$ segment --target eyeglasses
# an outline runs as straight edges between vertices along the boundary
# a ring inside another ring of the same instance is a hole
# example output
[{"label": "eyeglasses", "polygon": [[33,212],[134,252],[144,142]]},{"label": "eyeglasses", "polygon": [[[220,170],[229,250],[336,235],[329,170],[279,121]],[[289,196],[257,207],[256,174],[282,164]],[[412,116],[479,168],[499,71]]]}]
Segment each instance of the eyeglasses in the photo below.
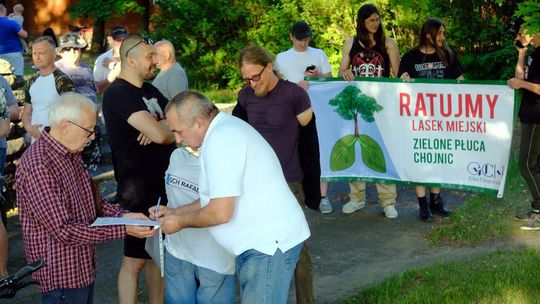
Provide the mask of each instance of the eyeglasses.
[{"label": "eyeglasses", "polygon": [[77,51],[82,49],[75,47],[66,47],[61,50],[63,51],[68,51],[68,52],[72,50]]},{"label": "eyeglasses", "polygon": [[95,130],[90,130],[86,128],[81,126],[74,122],[70,120],[68,120],[68,122],[80,128],[89,133],[87,136],[87,138],[89,138],[93,135],[95,134]]},{"label": "eyeglasses", "polygon": [[154,41],[149,37],[145,37],[147,38],[143,38],[138,42],[126,51],[126,55],[125,56],[127,57],[130,51],[139,45],[139,44],[144,43],[148,45],[153,45],[154,43]]},{"label": "eyeglasses", "polygon": [[260,80],[261,78],[261,76],[265,69],[267,65],[265,65],[259,74],[254,75],[250,77],[244,78],[243,79],[244,84],[248,86],[251,85],[251,81],[256,82]]}]

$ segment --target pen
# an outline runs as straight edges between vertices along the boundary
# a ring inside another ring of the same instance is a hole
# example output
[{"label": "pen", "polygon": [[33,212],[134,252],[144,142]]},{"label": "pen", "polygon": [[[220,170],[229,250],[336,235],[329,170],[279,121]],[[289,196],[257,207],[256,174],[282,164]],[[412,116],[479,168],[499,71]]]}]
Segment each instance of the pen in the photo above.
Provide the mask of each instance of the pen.
[{"label": "pen", "polygon": [[159,209],[160,205],[161,197],[161,195],[158,199],[156,207],[154,211],[154,220],[157,221],[157,213]]}]

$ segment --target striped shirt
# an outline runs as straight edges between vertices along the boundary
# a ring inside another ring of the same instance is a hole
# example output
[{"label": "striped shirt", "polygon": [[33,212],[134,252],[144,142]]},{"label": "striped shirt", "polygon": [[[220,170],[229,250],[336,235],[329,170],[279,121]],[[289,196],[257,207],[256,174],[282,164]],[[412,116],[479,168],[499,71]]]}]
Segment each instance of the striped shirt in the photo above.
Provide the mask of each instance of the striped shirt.
[{"label": "striped shirt", "polygon": [[[43,293],[56,289],[79,288],[89,285],[96,279],[96,244],[115,239],[121,239],[126,235],[124,226],[89,227],[96,218],[96,213],[90,177],[84,167],[80,153],[73,153],[53,138],[47,132],[43,132],[36,142],[24,153],[16,172],[16,193],[23,238],[28,264],[40,259],[45,259],[45,266],[33,274],[33,278],[39,282],[39,288]],[[125,211],[103,201],[102,208],[103,216],[121,216]]]}]

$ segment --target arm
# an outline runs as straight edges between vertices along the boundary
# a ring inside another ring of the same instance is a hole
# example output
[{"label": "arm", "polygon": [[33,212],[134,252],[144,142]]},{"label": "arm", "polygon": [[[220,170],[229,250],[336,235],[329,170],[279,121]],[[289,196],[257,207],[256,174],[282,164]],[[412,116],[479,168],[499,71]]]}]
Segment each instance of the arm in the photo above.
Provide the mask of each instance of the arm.
[{"label": "arm", "polygon": [[10,115],[10,120],[13,121],[21,119],[21,112],[19,106],[16,104],[11,104],[13,105],[9,105]]},{"label": "arm", "polygon": [[0,277],[3,277],[7,275],[7,266],[8,246],[8,240],[7,233],[5,227],[1,221],[0,223]]},{"label": "arm", "polygon": [[162,231],[167,234],[173,233],[179,231],[184,228],[193,227],[208,227],[223,224],[229,222],[234,213],[235,197],[225,197],[221,198],[215,198],[211,199],[208,205],[204,207],[188,213],[174,214],[161,218],[160,220]]},{"label": "arm", "polygon": [[18,36],[22,38],[26,38],[28,37],[28,33],[24,30],[22,29],[18,31],[17,34]]},{"label": "arm", "polygon": [[400,57],[398,49],[396,44],[393,39],[387,37],[386,42],[387,52],[389,56],[390,61],[391,73],[391,77],[397,77],[398,72],[400,63]]},{"label": "arm", "polygon": [[[47,230],[51,236],[58,242],[65,245],[77,246],[101,243],[114,239],[119,239],[125,236],[126,228],[122,226],[91,227],[89,223],[74,221],[71,209],[65,201],[67,199],[60,186],[60,183],[50,170],[42,164],[37,164],[32,166],[31,170],[32,174],[32,182],[29,181],[30,176],[23,176],[19,181],[21,189],[20,194],[22,198],[19,202],[34,216],[34,220]],[[76,202],[87,212],[95,207],[93,201]],[[23,171],[30,171],[29,165],[21,164]]]},{"label": "arm", "polygon": [[143,110],[130,114],[127,122],[145,136],[151,141],[155,143],[162,144],[169,144],[174,142],[174,135],[170,131],[166,125],[155,120],[149,112],[144,110]]},{"label": "arm", "polygon": [[297,115],[297,119],[300,125],[302,126],[306,126],[311,120],[313,116],[313,112],[311,107],[309,108],[303,112]]},{"label": "arm", "polygon": [[8,135],[9,135],[10,131],[10,120],[8,119],[4,120],[1,120],[0,123],[0,138],[4,137]]},{"label": "arm", "polygon": [[354,80],[354,76],[352,72],[349,70],[350,62],[349,54],[353,44],[354,38],[350,38],[345,41],[342,52],[342,57],[339,69],[338,75],[343,77],[345,80],[350,81]]},{"label": "arm", "polygon": [[34,125],[31,124],[32,110],[32,105],[29,103],[25,103],[24,109],[21,117],[23,125],[27,132],[31,134],[31,136],[37,139],[41,134],[41,132],[39,129],[42,125],[38,124]]}]

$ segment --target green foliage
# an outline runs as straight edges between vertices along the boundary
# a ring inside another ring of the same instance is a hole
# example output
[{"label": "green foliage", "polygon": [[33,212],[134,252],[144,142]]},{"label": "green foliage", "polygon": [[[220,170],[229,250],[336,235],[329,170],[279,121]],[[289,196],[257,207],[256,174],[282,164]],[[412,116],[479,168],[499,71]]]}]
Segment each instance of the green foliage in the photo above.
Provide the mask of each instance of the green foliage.
[{"label": "green foliage", "polygon": [[[154,2],[160,12],[152,17],[155,38],[165,38],[172,41],[177,49],[180,62],[186,69],[193,87],[204,89],[217,89],[222,88],[237,89],[242,86],[237,62],[239,51],[249,43],[257,43],[275,55],[290,48],[289,29],[294,20],[305,20],[310,24],[314,34],[310,44],[326,51],[335,76],[341,60],[343,41],[355,35],[356,15],[359,7],[367,1],[355,0],[229,0],[161,0]],[[396,41],[401,54],[413,48],[418,42],[418,34],[423,23],[428,17],[440,17],[447,25],[447,42],[456,51],[463,66],[467,79],[482,80],[507,79],[513,75],[516,58],[515,49],[512,45],[512,38],[507,32],[515,12],[524,15],[530,30],[536,29],[535,24],[540,25],[540,12],[538,1],[529,0],[520,2],[500,0],[481,0],[477,1],[461,0],[376,0],[370,1],[379,8],[386,35]],[[94,1],[82,0],[101,8],[95,12],[104,13],[109,9],[102,9],[109,1]],[[126,0],[116,0],[112,3],[135,2]]]},{"label": "green foliage", "polygon": [[518,8],[515,14],[516,17],[523,16],[524,20],[524,25],[523,23],[522,28],[527,29],[529,34],[540,33],[540,20],[539,16],[540,12],[540,2],[533,0],[528,0],[530,1],[525,1],[519,4],[518,3]]},{"label": "green foliage", "polygon": [[96,19],[107,21],[115,17],[119,17],[131,12],[138,13],[143,13],[144,7],[139,6],[137,0],[80,0],[72,5],[69,9],[70,17],[71,19],[83,17],[92,17]]},{"label": "green foliage", "polygon": [[340,117],[346,120],[354,120],[359,113],[366,122],[374,122],[374,112],[379,112],[384,108],[378,104],[375,98],[362,93],[358,87],[350,85],[346,87],[343,91],[329,101],[330,105],[336,106],[335,112],[337,112]]}]

